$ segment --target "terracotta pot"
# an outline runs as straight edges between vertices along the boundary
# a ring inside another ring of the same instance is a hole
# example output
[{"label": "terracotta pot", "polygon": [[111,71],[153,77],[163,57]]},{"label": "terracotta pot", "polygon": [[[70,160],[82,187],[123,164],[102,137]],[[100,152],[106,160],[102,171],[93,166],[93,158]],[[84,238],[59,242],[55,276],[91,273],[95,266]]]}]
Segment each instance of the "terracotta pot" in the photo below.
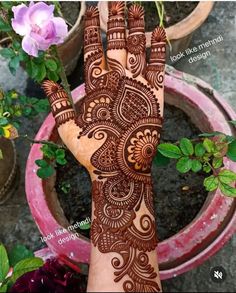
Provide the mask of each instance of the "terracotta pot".
[{"label": "terracotta pot", "polygon": [[[214,5],[214,1],[200,1],[196,7],[186,18],[179,22],[167,28],[166,29],[167,37],[171,44],[172,48],[171,55],[176,55],[180,52],[188,48],[193,34],[195,30],[201,26],[207,18],[211,11]],[[98,8],[99,6],[100,15],[101,29],[106,32],[107,31],[108,9],[108,1],[99,1]],[[151,43],[151,36],[152,32],[147,32],[146,35],[147,47],[150,47]],[[167,56],[167,61],[169,54],[169,49],[168,47]]]},{"label": "terracotta pot", "polygon": [[66,72],[67,76],[68,75],[75,69],[79,57],[83,47],[83,40],[84,20],[84,16],[86,8],[86,6],[85,1],[81,1],[80,4],[81,5],[79,14],[76,22],[72,28],[69,32],[69,33],[63,44],[62,44],[58,46],[59,54],[63,62]]},{"label": "terracotta pot", "polygon": [[[157,251],[159,260],[161,279],[167,279],[182,273],[199,265],[220,249],[235,231],[236,227],[235,199],[224,197],[218,189],[216,192],[209,193],[205,203],[193,221],[183,229],[173,236],[159,243]],[[88,239],[82,236],[76,237],[72,240],[72,232],[67,232],[59,236],[55,236],[55,231],[69,226],[59,202],[54,188],[55,178],[43,181],[37,177],[35,160],[41,158],[40,145],[35,144],[31,149],[28,159],[26,171],[26,190],[28,202],[36,224],[44,237],[54,232],[54,237],[46,242],[52,252],[61,258],[68,264],[74,264],[80,262],[89,264],[90,248],[90,243]],[[201,131],[221,131],[228,134],[232,134],[233,130],[227,121],[236,119],[236,115],[232,109],[225,103],[218,93],[207,84],[199,79],[183,73],[175,71],[167,66],[167,73],[165,79],[165,98],[167,103],[175,106],[183,110],[192,120]],[[55,130],[55,123],[51,113],[45,120],[36,137],[37,140],[42,139],[48,139],[57,140],[58,136]],[[75,102],[84,96],[84,85],[81,85],[72,92]],[[236,171],[236,163],[225,159],[225,165],[232,170]],[[61,244],[57,243],[60,239],[67,237],[71,240]]]},{"label": "terracotta pot", "polygon": [[14,142],[8,139],[1,137],[0,140],[0,151],[1,149],[3,155],[3,159],[0,159],[0,204],[2,204],[11,196],[13,191],[14,191],[15,185],[15,181],[17,172],[16,155],[16,151]]}]

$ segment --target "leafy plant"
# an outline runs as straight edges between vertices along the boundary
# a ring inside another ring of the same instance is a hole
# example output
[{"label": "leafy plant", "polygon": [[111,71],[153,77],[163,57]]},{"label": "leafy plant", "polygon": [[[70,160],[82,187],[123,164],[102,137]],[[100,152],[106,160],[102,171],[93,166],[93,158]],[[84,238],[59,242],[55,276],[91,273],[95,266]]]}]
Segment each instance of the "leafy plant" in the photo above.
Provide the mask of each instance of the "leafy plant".
[{"label": "leafy plant", "polygon": [[37,257],[34,257],[33,253],[24,246],[20,245],[15,246],[8,254],[4,245],[0,243],[0,292],[7,292],[9,288],[13,285],[17,279],[27,272],[35,270],[43,265],[43,260]]},{"label": "leafy plant", "polygon": [[49,104],[47,99],[40,99],[33,97],[29,97],[20,94],[13,90],[12,90],[5,93],[1,90],[0,101],[0,137],[3,136],[7,138],[14,138],[11,134],[10,129],[15,129],[15,137],[17,137],[21,122],[20,118],[23,117],[32,118],[40,113],[49,111]]},{"label": "leafy plant", "polygon": [[[201,171],[207,174],[212,173],[211,175],[206,177],[204,181],[204,185],[207,191],[213,191],[219,188],[225,196],[236,197],[236,190],[235,186],[236,182],[236,173],[228,169],[224,168],[224,157],[228,157],[231,161],[236,161],[236,139],[232,136],[226,135],[220,132],[215,132],[211,133],[204,133],[199,135],[199,138],[192,140],[183,137],[178,143],[162,143],[158,146],[157,157],[160,153],[165,158],[177,160],[176,165],[176,169],[181,173],[186,173],[190,171],[197,173]],[[232,124],[236,125],[236,121],[231,121]]]},{"label": "leafy plant", "polygon": [[64,149],[60,146],[51,142],[45,142],[45,143],[41,148],[41,150],[45,158],[36,160],[35,162],[39,168],[37,171],[37,174],[40,178],[45,179],[51,176],[55,173],[55,168],[56,164],[62,165],[66,165],[67,161],[65,157],[65,149]]}]

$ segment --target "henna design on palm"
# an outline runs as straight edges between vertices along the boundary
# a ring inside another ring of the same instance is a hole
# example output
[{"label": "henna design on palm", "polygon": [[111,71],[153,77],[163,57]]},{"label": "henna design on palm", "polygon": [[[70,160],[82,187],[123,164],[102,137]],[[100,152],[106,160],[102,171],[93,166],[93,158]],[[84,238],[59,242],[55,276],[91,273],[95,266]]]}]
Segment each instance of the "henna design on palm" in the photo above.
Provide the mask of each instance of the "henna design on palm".
[{"label": "henna design on palm", "polygon": [[[123,288],[125,292],[155,292],[160,290],[156,280],[157,272],[149,260],[149,253],[157,247],[157,241],[154,216],[151,171],[151,165],[159,139],[160,130],[162,125],[163,97],[163,87],[166,37],[163,28],[158,28],[153,32],[151,54],[148,66],[146,66],[144,23],[144,11],[139,5],[132,5],[128,11],[129,33],[127,40],[127,52],[126,47],[124,2],[109,3],[108,38],[107,62],[109,70],[105,67],[104,56],[99,29],[99,15],[97,7],[89,7],[86,12],[85,27],[85,70],[86,96],[80,104],[79,112],[76,118],[74,112],[67,102],[66,95],[61,87],[50,81],[44,82],[43,86],[51,104],[61,137],[78,160],[88,169],[93,183],[92,194],[94,205],[94,212],[91,230],[91,240],[101,253],[116,252],[119,256],[111,258],[111,264],[114,269],[114,281],[119,282],[123,280]],[[126,56],[126,67],[120,57],[119,52]],[[140,209],[146,211],[141,215],[137,216]]]}]

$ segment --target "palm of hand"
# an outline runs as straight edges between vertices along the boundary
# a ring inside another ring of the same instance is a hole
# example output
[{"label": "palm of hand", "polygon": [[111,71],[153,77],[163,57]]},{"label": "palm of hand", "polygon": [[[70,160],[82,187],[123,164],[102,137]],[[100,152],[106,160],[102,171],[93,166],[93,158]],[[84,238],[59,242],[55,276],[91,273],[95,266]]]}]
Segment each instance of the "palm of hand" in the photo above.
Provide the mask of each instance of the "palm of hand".
[{"label": "palm of hand", "polygon": [[[163,87],[166,37],[163,29],[158,28],[153,32],[150,59],[146,65],[144,22],[144,13],[141,7],[137,5],[132,5],[128,12],[129,34],[126,43],[125,34],[124,3],[120,2],[110,3],[107,39],[107,67],[100,38],[99,17],[97,8],[91,7],[87,9],[85,24],[85,83],[86,95],[79,105],[79,112],[77,117],[72,109],[65,93],[61,87],[52,82],[45,82],[44,88],[49,98],[61,138],[78,160],[82,164],[89,170],[93,185],[93,199],[95,204],[94,219],[92,224],[91,235],[92,242],[102,252],[117,252],[123,257],[123,261],[129,269],[128,274],[132,281],[125,281],[123,287],[126,292],[135,285],[134,291],[158,291],[159,287],[155,281],[157,275],[148,263],[147,251],[155,250],[156,244],[155,221],[153,217],[153,210],[150,172],[152,160],[156,152],[162,120],[161,116],[163,111]],[[117,258],[112,258],[112,266],[117,269],[115,281],[121,280],[124,275],[124,270]],[[135,212],[144,206],[145,214],[137,218],[141,231],[137,231],[137,224],[133,222],[136,217]],[[127,253],[133,257],[128,261],[126,257]]]}]

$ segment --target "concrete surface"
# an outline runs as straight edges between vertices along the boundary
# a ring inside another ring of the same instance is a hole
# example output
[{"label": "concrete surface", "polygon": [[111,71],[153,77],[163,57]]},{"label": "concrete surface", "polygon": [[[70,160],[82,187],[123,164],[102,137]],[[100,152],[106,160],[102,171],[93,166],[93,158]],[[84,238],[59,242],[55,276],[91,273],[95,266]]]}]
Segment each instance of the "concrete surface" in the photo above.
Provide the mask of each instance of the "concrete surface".
[{"label": "concrete surface", "polygon": [[[236,35],[236,2],[217,2],[210,16],[200,29],[197,30],[189,47],[197,46],[202,43],[217,37],[221,34],[225,40],[217,45],[209,47],[206,51],[210,50],[210,56],[206,59],[190,64],[187,57],[174,64],[176,68],[197,76],[213,85],[231,105],[236,110],[236,101],[235,97],[236,93],[235,79],[236,73],[236,51],[235,47]],[[170,280],[163,281],[163,289],[167,292],[236,292],[236,280],[234,274],[236,270],[236,234],[216,255],[212,257],[202,265],[191,271]],[[6,244],[8,248],[12,247],[15,243],[21,243],[26,245],[33,250],[43,247],[40,241],[40,234],[31,216],[25,196],[24,187],[24,171],[26,161],[30,147],[28,142],[18,140],[16,142],[18,153],[18,160],[20,168],[20,178],[17,189],[14,194],[4,205],[0,206],[0,241]],[[27,92],[28,95],[41,95],[40,90],[30,82],[27,85],[26,75],[21,68],[17,73],[16,79],[12,77],[6,67],[6,62],[0,57],[0,84],[5,89],[16,88],[23,93]],[[33,122],[34,123],[24,120],[21,130],[22,135],[27,132],[32,138],[36,133],[46,115],[42,115]],[[220,265],[224,267],[227,273],[227,278],[223,283],[219,284],[213,283],[210,279],[210,268]],[[77,83],[81,83],[81,65],[82,59],[80,58],[77,69],[73,77],[70,79],[73,84]]]}]

